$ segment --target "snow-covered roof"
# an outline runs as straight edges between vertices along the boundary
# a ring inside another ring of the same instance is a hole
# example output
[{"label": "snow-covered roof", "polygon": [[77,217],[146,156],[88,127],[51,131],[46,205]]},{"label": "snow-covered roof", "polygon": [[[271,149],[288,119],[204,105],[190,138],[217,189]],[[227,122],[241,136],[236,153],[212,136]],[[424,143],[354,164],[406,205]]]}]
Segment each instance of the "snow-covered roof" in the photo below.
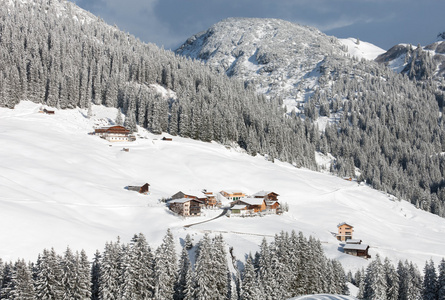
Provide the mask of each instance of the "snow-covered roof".
[{"label": "snow-covered roof", "polygon": [[261,205],[263,203],[264,199],[260,198],[245,198],[241,200],[239,200],[243,203],[245,203],[249,205]]},{"label": "snow-covered roof", "polygon": [[231,194],[236,194],[240,193],[244,194],[244,192],[240,190],[233,190],[227,189],[220,192],[225,192]]},{"label": "snow-covered roof", "polygon": [[271,191],[267,191],[263,190],[261,191],[260,191],[252,195],[254,197],[264,197],[269,194],[273,192]]},{"label": "snow-covered roof", "polygon": [[170,205],[172,203],[185,203],[190,201],[194,201],[201,202],[201,201],[191,198],[179,198],[181,199],[176,199],[169,201]]},{"label": "snow-covered roof", "polygon": [[346,239],[346,244],[359,244],[363,241],[362,240],[358,239],[348,239],[347,241]]},{"label": "snow-covered roof", "polygon": [[351,227],[352,228],[354,227],[348,223],[344,222],[341,223],[336,226],[339,227],[343,225],[347,225]]},{"label": "snow-covered roof", "polygon": [[231,207],[231,210],[241,210],[246,208],[248,206],[244,205],[234,205],[235,206]]},{"label": "snow-covered roof", "polygon": [[342,248],[345,250],[366,250],[368,247],[369,249],[369,245],[365,244],[347,244]]}]

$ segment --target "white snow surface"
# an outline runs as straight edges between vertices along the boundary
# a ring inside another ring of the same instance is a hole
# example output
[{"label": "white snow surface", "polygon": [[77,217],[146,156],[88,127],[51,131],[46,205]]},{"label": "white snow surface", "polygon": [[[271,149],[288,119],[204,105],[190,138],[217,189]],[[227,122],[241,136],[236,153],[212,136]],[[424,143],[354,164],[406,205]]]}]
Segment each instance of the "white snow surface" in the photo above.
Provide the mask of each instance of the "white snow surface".
[{"label": "white snow surface", "polygon": [[345,39],[338,39],[340,43],[348,47],[348,52],[350,55],[359,59],[373,60],[379,56],[387,51],[373,44],[367,42],[361,41],[357,44],[357,38],[349,38]]},{"label": "white snow surface", "polygon": [[[86,110],[56,110],[55,116],[38,113],[40,105],[23,100],[15,109],[0,108],[0,224],[2,231],[0,238],[0,258],[7,261],[19,258],[35,261],[44,248],[53,248],[60,254],[69,246],[74,250],[85,249],[91,259],[96,249],[102,251],[106,241],[115,240],[118,235],[123,242],[128,242],[135,233],[143,232],[152,247],[159,247],[167,228],[171,229],[178,243],[189,233],[197,241],[206,232],[223,235],[228,246],[233,246],[236,258],[244,262],[245,254],[257,251],[264,236],[270,242],[279,231],[301,231],[307,236],[311,235],[320,239],[327,256],[338,259],[346,269],[354,271],[368,264],[367,260],[347,255],[339,251],[339,244],[333,235],[339,223],[346,222],[354,226],[354,237],[370,245],[370,255],[388,256],[395,264],[398,260],[411,260],[421,268],[430,257],[437,263],[445,254],[445,219],[417,209],[405,201],[394,201],[392,197],[365,186],[326,174],[300,169],[278,161],[271,163],[260,156],[252,157],[238,150],[215,143],[208,143],[176,137],[171,141],[163,141],[157,136],[140,129],[135,143],[111,143],[87,133],[93,131],[93,126],[115,118],[117,110],[93,105],[93,117],[88,120]],[[262,190],[270,190],[279,194],[279,202],[289,204],[289,212],[279,215],[244,218],[224,217],[186,228],[185,225],[209,219],[220,214],[221,210],[206,210],[201,217],[182,218],[172,214],[160,200],[181,191],[206,189],[215,193],[231,186],[250,195]],[[141,184],[150,183],[151,194],[145,195],[123,189],[128,185]],[[122,147],[129,148],[129,152],[122,151]]]}]

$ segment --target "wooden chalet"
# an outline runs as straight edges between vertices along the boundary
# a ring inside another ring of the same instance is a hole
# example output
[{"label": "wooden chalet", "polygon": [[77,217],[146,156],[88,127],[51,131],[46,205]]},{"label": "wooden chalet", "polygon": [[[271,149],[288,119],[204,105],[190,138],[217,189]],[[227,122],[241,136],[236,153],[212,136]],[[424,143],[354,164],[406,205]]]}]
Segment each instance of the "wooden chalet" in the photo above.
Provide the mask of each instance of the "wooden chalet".
[{"label": "wooden chalet", "polygon": [[229,200],[234,201],[241,199],[246,197],[245,193],[244,193],[240,191],[224,190],[220,192],[220,194]]},{"label": "wooden chalet", "polygon": [[242,198],[244,199],[234,201],[231,206],[232,208],[235,206],[239,207],[242,206],[246,206],[246,208],[245,209],[251,213],[257,213],[265,211],[267,208],[266,204],[264,199],[260,198]]},{"label": "wooden chalet", "polygon": [[263,198],[267,200],[279,201],[278,200],[278,196],[280,195],[276,193],[271,191],[266,191],[262,190],[264,191],[260,191],[252,195],[252,197],[257,198]]},{"label": "wooden chalet", "polygon": [[370,258],[371,257],[368,252],[369,248],[369,246],[370,245],[358,243],[360,244],[352,243],[347,243],[343,248],[345,254],[366,258]]},{"label": "wooden chalet", "polygon": [[190,194],[186,194],[181,191],[180,191],[175,194],[171,196],[171,199],[175,200],[176,199],[187,198],[194,199],[198,199],[198,197]]},{"label": "wooden chalet", "polygon": [[144,185],[140,186],[127,186],[127,189],[132,191],[136,191],[140,193],[141,194],[145,194],[145,195],[149,194],[149,188],[150,184],[146,183]]},{"label": "wooden chalet", "polygon": [[[209,192],[205,190],[191,194],[187,194],[181,191],[180,191],[172,196],[171,195],[171,199],[179,199],[184,198],[195,199],[201,201],[206,208],[211,207],[220,206],[220,204],[217,200],[215,195],[211,192]],[[200,195],[198,196],[195,195]]]},{"label": "wooden chalet", "polygon": [[204,195],[204,197],[197,198],[202,201],[203,201],[206,207],[220,207],[221,205],[221,204],[217,199],[213,192],[209,192],[205,190],[201,191]]},{"label": "wooden chalet", "polygon": [[352,239],[352,234],[354,230],[353,231],[353,226],[352,226],[345,222],[344,222],[337,225],[338,229],[338,233],[336,236],[338,241],[345,241],[351,239]]},{"label": "wooden chalet", "polygon": [[202,202],[196,199],[190,198],[181,198],[179,199],[175,199],[168,202],[169,208],[172,211],[182,216],[199,216],[201,213],[201,211],[203,204]]},{"label": "wooden chalet", "polygon": [[131,135],[129,130],[122,126],[110,126],[112,127],[107,127],[99,128],[95,129],[95,130],[94,134],[110,142],[119,142],[130,141],[134,141],[135,139],[133,135]]},{"label": "wooden chalet", "polygon": [[261,191],[252,195],[253,198],[263,199],[265,200],[266,208],[270,210],[276,210],[280,208],[280,203],[279,205],[278,198],[279,194],[269,191]]}]

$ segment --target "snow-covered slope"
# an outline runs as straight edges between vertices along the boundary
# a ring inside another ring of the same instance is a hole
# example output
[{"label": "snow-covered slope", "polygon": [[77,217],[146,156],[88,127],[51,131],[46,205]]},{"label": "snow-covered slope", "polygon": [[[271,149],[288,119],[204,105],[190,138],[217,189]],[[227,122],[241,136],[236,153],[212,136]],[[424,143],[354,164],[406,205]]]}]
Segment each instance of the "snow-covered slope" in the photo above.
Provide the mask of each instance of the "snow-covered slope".
[{"label": "snow-covered slope", "polygon": [[407,44],[399,44],[392,47],[392,48],[378,56],[375,60],[388,66],[396,72],[407,74],[411,78],[415,78],[418,80],[422,80],[434,78],[441,83],[445,72],[445,41],[438,41],[423,47],[419,45],[415,46]]},{"label": "snow-covered slope", "polygon": [[339,39],[340,43],[347,47],[348,52],[350,55],[359,59],[363,58],[369,60],[373,60],[385,52],[385,50],[377,46],[367,42],[361,41],[355,38],[349,38],[345,39]]},{"label": "snow-covered slope", "polygon": [[229,75],[252,83],[260,93],[264,93],[270,96],[280,96],[286,101],[303,101],[308,94],[317,84],[317,80],[320,71],[319,67],[327,54],[340,57],[344,56],[345,52],[340,42],[334,37],[327,36],[315,28],[303,26],[282,20],[274,19],[244,18],[229,18],[215,24],[207,30],[197,34],[188,39],[176,52],[177,53],[188,57],[205,61],[211,65],[221,68]]},{"label": "snow-covered slope", "polygon": [[325,62],[328,58],[335,61],[339,65],[351,60],[351,57],[362,58],[372,60],[380,54],[384,53],[383,49],[366,42],[360,42],[358,46],[353,38],[340,40],[331,36],[327,36],[315,28],[304,26],[278,19],[240,18],[230,18],[215,24],[206,31],[201,32],[189,38],[176,52],[181,55],[202,60],[234,77],[241,79],[253,85],[258,92],[274,97],[281,97],[290,108],[306,101],[319,86],[319,78],[325,68],[332,68],[332,66],[326,66]]},{"label": "snow-covered slope", "polygon": [[[143,232],[152,246],[158,247],[167,228],[171,228],[177,240],[184,237],[189,232],[196,240],[206,232],[222,233],[227,243],[233,247],[237,258],[243,260],[245,253],[256,251],[263,237],[270,239],[281,230],[295,230],[320,238],[328,256],[339,259],[347,269],[355,269],[367,264],[366,260],[346,255],[339,251],[339,245],[332,234],[340,222],[347,221],[355,227],[355,237],[370,245],[370,255],[388,256],[394,261],[401,259],[411,260],[421,266],[430,258],[438,262],[445,253],[445,219],[414,208],[407,202],[394,201],[389,197],[366,186],[328,175],[297,168],[277,161],[272,163],[259,156],[252,157],[235,149],[228,149],[221,145],[174,137],[172,142],[162,141],[159,137],[140,130],[137,142],[110,144],[104,140],[88,134],[98,124],[104,125],[116,117],[116,109],[93,106],[94,117],[89,120],[83,110],[56,110],[55,116],[38,113],[39,105],[24,101],[13,110],[0,107],[0,184],[1,188],[0,201],[0,258],[7,260],[22,257],[33,261],[44,248],[54,247],[60,253],[67,245],[76,250],[84,248],[91,257],[96,249],[102,249],[106,241],[113,240],[118,236],[127,243],[134,233]],[[272,190],[279,194],[280,202],[289,204],[289,211],[281,216],[275,215],[251,218],[224,217],[188,228],[184,225],[208,219],[219,214],[219,210],[208,210],[202,217],[184,219],[170,213],[160,200],[180,191],[204,189],[215,192],[225,189],[240,189],[251,195],[260,190]],[[150,182],[151,195],[142,195],[123,189],[128,185],[140,184]],[[122,151],[122,147],[129,147],[129,152]]]}]

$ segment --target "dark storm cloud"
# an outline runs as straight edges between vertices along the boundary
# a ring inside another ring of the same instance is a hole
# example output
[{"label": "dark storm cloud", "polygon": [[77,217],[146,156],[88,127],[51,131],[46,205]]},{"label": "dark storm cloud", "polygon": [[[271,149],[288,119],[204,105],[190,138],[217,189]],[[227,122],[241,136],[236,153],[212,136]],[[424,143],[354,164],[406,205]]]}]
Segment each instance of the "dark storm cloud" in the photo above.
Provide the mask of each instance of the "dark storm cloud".
[{"label": "dark storm cloud", "polygon": [[183,42],[191,35],[206,29],[218,21],[230,17],[243,17],[276,18],[283,19],[297,23],[316,27],[327,34],[339,37],[357,37],[365,41],[371,42],[383,48],[388,48],[399,42],[421,44],[432,42],[440,31],[445,31],[445,26],[442,21],[441,11],[445,11],[445,1],[431,0],[416,1],[412,0],[279,0],[128,0],[124,1],[116,0],[76,0],[78,5],[103,18],[106,22],[117,25],[120,29],[130,32],[146,42],[152,42],[167,48],[173,48]]}]

